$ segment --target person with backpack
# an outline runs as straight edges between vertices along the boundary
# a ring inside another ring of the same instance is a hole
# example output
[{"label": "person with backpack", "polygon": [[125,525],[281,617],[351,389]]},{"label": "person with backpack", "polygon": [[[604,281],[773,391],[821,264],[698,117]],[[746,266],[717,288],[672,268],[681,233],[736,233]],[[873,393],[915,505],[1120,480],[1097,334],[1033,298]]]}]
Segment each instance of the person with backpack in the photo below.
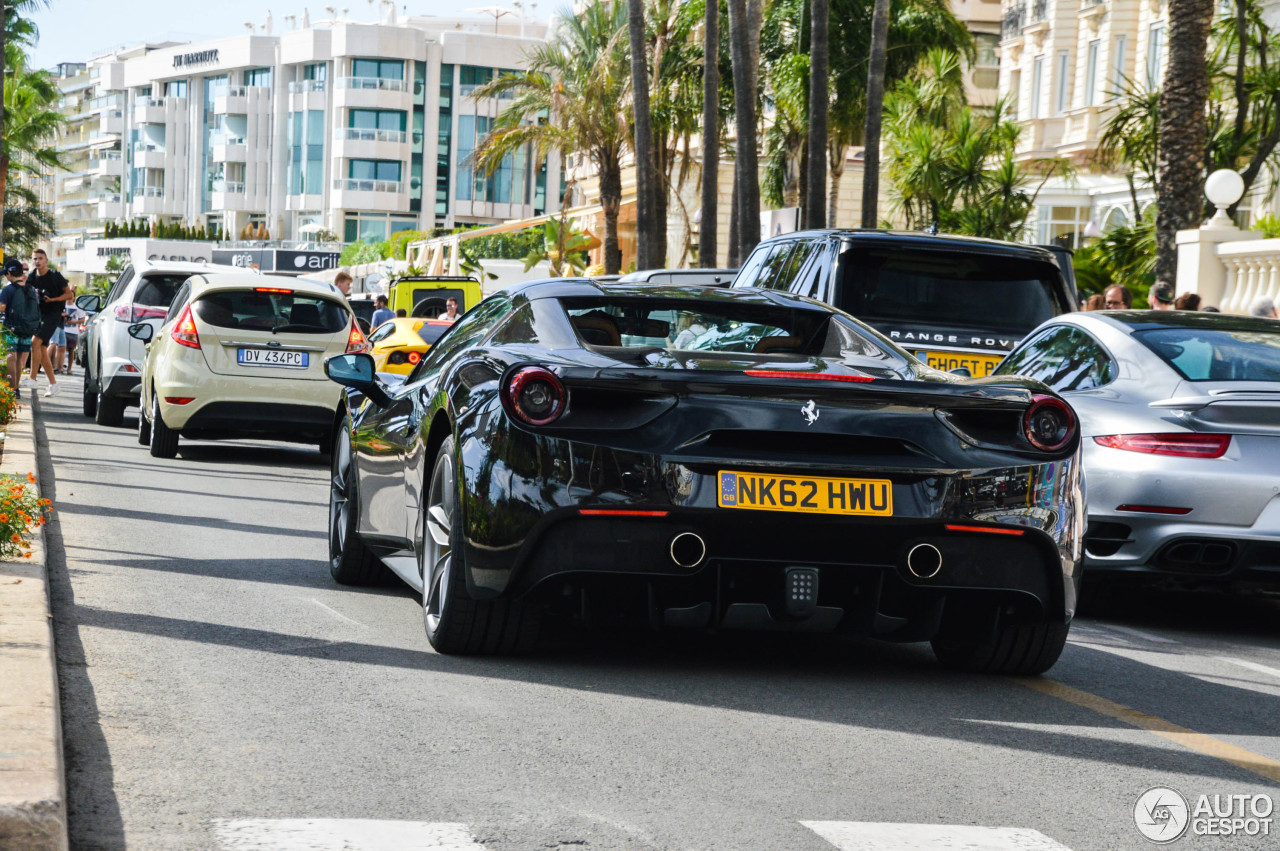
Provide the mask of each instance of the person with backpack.
[{"label": "person with backpack", "polygon": [[41,314],[41,323],[34,335],[31,357],[31,378],[22,382],[26,386],[34,387],[39,371],[43,367],[49,383],[44,396],[54,396],[58,391],[51,355],[51,345],[56,331],[62,328],[62,315],[67,303],[73,299],[74,294],[66,279],[57,271],[49,267],[46,251],[37,248],[33,251],[32,260],[34,270],[28,275],[27,284],[38,296]]},{"label": "person with backpack", "polygon": [[7,283],[0,292],[0,321],[3,325],[8,352],[8,380],[16,395],[20,396],[19,382],[32,346],[32,337],[41,324],[40,298],[28,287],[22,263],[15,259],[9,259],[2,267]]}]

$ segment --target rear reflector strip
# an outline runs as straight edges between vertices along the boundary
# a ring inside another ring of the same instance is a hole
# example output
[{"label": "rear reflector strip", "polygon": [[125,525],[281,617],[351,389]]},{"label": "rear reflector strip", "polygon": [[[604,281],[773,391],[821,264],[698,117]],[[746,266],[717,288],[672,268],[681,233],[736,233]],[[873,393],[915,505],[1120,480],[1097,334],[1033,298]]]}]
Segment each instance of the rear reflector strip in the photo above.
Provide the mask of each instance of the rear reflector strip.
[{"label": "rear reflector strip", "polygon": [[744,374],[755,377],[817,380],[856,383],[869,383],[875,381],[874,377],[864,376],[854,376],[818,373],[785,371],[761,370],[745,370]]},{"label": "rear reflector strip", "polygon": [[1185,515],[1190,513],[1193,509],[1189,508],[1162,506],[1136,505],[1125,504],[1117,507],[1117,511],[1159,514],[1170,515]]},{"label": "rear reflector strip", "polygon": [[579,514],[586,516],[613,516],[636,517],[664,517],[668,515],[668,511],[625,510],[580,509]]},{"label": "rear reflector strip", "polygon": [[194,401],[194,397],[165,397],[166,403],[178,405],[184,405]]},{"label": "rear reflector strip", "polygon": [[959,525],[945,525],[946,531],[961,532],[967,532],[1019,536],[1023,535],[1025,530],[1019,529],[986,527]]}]

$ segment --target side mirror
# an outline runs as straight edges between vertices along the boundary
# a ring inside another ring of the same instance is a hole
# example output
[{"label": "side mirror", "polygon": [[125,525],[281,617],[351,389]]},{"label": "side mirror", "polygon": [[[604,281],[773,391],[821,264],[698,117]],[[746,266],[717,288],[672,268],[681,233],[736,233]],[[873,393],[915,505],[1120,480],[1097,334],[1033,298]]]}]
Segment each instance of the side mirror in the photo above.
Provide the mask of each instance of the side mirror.
[{"label": "side mirror", "polygon": [[76,306],[88,313],[95,314],[101,311],[102,307],[102,296],[95,294],[88,294],[76,298],[75,302]]},{"label": "side mirror", "polygon": [[360,392],[382,408],[388,405],[390,400],[376,378],[374,360],[370,355],[363,353],[333,355],[324,361],[325,373],[329,379],[343,386]]},{"label": "side mirror", "polygon": [[127,329],[129,336],[148,344],[154,338],[154,329],[149,323],[139,323],[132,325]]}]

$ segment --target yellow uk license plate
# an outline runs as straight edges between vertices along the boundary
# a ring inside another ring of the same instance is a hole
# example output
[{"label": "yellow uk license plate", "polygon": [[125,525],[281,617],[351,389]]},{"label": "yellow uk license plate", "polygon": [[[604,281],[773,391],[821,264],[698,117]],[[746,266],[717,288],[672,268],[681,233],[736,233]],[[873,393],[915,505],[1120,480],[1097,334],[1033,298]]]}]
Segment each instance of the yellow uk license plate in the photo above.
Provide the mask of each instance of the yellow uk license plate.
[{"label": "yellow uk license plate", "polygon": [[991,355],[971,353],[923,350],[917,350],[912,353],[933,368],[948,372],[957,369],[967,369],[972,377],[984,377],[990,375],[1003,359],[1004,355]]},{"label": "yellow uk license plate", "polygon": [[720,507],[808,513],[889,516],[893,513],[892,484],[889,480],[783,476],[733,471],[719,471],[718,503]]}]

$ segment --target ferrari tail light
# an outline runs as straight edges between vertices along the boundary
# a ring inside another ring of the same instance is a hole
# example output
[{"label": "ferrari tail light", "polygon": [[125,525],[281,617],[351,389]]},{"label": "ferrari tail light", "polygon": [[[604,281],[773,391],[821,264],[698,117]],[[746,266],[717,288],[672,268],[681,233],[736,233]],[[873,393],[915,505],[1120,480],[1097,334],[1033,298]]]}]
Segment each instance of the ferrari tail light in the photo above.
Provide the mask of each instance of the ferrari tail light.
[{"label": "ferrari tail light", "polygon": [[1024,414],[1022,424],[1025,438],[1036,448],[1048,452],[1056,452],[1068,445],[1076,431],[1076,418],[1070,407],[1062,401],[1050,396],[1038,395],[1033,397],[1032,403]]},{"label": "ferrari tail light", "polygon": [[541,426],[550,424],[562,415],[567,405],[567,392],[557,375],[546,368],[538,366],[526,366],[520,368],[510,375],[502,389],[503,402],[509,413],[519,420],[530,425]]},{"label": "ferrari tail light", "polygon": [[201,346],[189,303],[183,310],[170,335],[172,340],[180,345],[200,350]]},{"label": "ferrari tail light", "polygon": [[346,351],[347,354],[362,353],[367,352],[369,348],[368,342],[353,318],[349,334]]},{"label": "ferrari tail light", "polygon": [[1179,433],[1158,434],[1124,434],[1093,437],[1096,443],[1109,448],[1166,456],[1213,459],[1224,455],[1231,442],[1231,435]]},{"label": "ferrari tail light", "polygon": [[749,369],[744,371],[744,374],[754,377],[815,380],[855,383],[870,383],[874,381],[874,377],[811,372],[764,370]]}]

